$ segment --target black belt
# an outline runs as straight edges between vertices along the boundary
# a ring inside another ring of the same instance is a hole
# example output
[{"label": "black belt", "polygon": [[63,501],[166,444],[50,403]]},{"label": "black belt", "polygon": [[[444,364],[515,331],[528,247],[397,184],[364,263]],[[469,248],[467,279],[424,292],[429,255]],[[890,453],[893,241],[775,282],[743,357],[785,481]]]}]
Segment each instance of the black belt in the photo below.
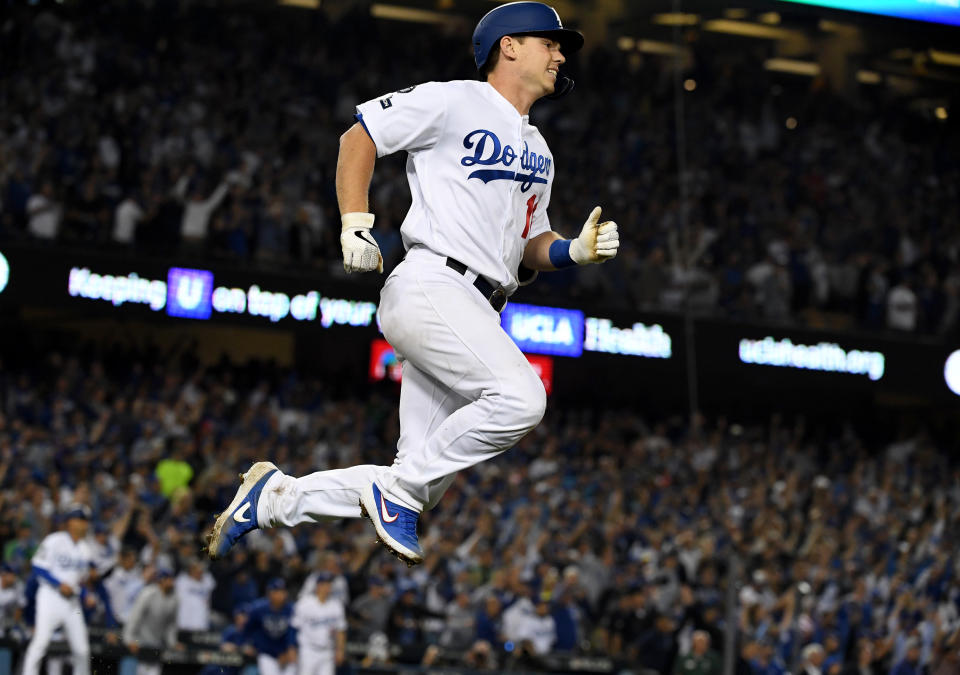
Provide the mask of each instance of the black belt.
[{"label": "black belt", "polygon": [[[495,311],[501,312],[507,301],[507,296],[503,287],[495,287],[487,281],[484,277],[477,275],[473,284],[488,301]],[[463,275],[467,272],[468,268],[464,263],[450,257],[446,257],[446,266]]]}]

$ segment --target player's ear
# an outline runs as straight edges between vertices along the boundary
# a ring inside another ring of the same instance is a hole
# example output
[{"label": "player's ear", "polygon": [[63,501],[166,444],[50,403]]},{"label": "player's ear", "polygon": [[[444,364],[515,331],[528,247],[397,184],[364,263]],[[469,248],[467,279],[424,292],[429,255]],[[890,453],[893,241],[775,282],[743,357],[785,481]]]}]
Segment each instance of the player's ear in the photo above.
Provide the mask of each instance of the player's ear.
[{"label": "player's ear", "polygon": [[517,48],[519,41],[517,37],[508,35],[502,37],[499,44],[501,55],[509,60],[515,60],[518,56]]}]

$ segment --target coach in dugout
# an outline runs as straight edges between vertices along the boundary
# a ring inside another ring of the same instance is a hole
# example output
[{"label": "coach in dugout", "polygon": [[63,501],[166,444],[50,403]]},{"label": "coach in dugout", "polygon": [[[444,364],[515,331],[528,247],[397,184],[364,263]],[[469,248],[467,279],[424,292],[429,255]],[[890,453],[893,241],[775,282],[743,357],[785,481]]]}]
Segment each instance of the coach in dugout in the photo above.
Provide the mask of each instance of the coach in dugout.
[{"label": "coach in dugout", "polygon": [[88,675],[90,668],[89,658],[90,652],[87,629],[80,603],[80,588],[92,572],[93,553],[86,539],[90,518],[90,509],[84,505],[78,504],[70,506],[64,516],[65,530],[52,533],[44,538],[32,560],[33,572],[39,581],[36,596],[36,613],[34,634],[24,656],[23,675],[38,675],[40,663],[57,628],[63,627],[72,655],[73,674]]}]

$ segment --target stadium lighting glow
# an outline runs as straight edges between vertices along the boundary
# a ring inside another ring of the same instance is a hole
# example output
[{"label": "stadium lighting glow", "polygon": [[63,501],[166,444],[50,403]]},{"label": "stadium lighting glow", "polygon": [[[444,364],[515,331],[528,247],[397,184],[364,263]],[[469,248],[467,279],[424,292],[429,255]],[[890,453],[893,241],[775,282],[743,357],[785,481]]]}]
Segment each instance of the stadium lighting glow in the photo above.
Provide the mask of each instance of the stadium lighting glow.
[{"label": "stadium lighting glow", "polygon": [[951,392],[960,396],[960,350],[956,350],[950,354],[945,363],[944,370],[944,379]]},{"label": "stadium lighting glow", "polygon": [[700,20],[700,16],[692,13],[663,13],[652,16],[652,23],[659,25],[674,26],[690,26],[697,25]]},{"label": "stadium lighting glow", "polygon": [[703,23],[704,30],[716,32],[763,39],[782,40],[797,38],[801,35],[796,31],[756,23],[726,19],[715,19]]},{"label": "stadium lighting glow", "polygon": [[10,273],[10,266],[5,256],[0,252],[0,292],[1,294],[8,284]]},{"label": "stadium lighting glow", "polygon": [[789,3],[808,5],[901,18],[953,25],[960,25],[960,1],[956,0],[875,0],[868,2],[861,0],[780,0]]},{"label": "stadium lighting glow", "polygon": [[779,72],[814,77],[819,75],[821,71],[819,64],[812,62],[783,58],[769,58],[764,63],[764,69],[770,71]]},{"label": "stadium lighting glow", "polygon": [[437,11],[387,4],[375,3],[370,6],[370,13],[374,18],[418,23],[435,24],[448,23],[455,19],[450,15]]}]

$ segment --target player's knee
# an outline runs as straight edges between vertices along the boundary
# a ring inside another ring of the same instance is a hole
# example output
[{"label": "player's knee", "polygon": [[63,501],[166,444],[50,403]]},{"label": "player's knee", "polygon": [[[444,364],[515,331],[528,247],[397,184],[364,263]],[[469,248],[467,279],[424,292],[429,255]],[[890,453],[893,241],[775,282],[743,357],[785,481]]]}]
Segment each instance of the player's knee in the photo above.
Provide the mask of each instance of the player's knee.
[{"label": "player's knee", "polygon": [[508,397],[511,403],[510,408],[514,418],[513,423],[525,433],[537,426],[542,419],[546,408],[546,394],[542,383],[532,370],[528,373],[516,378],[510,384],[510,393]]}]

